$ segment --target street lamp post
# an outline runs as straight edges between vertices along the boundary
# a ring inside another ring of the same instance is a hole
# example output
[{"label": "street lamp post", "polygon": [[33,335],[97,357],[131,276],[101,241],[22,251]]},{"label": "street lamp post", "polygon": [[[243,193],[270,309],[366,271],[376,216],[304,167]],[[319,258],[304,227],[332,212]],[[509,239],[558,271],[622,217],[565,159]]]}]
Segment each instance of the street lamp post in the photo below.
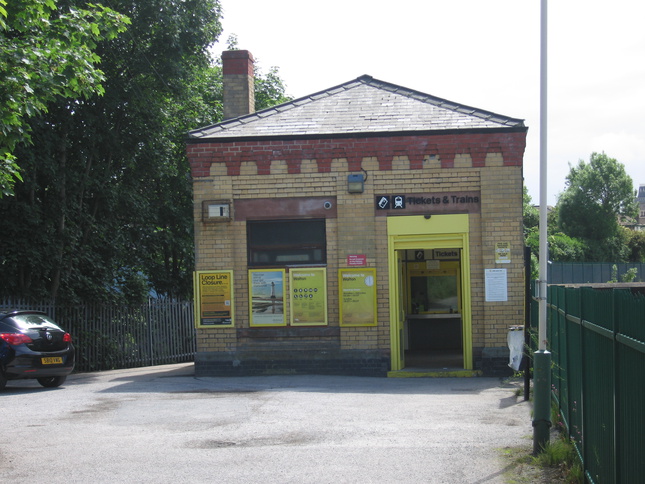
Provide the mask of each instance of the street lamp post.
[{"label": "street lamp post", "polygon": [[534,441],[533,454],[541,453],[549,442],[551,422],[550,406],[551,386],[551,354],[547,349],[547,263],[548,259],[547,238],[547,4],[548,0],[541,0],[541,35],[540,58],[540,201],[539,224],[539,271],[538,292],[539,310],[538,349],[534,354],[534,417],[533,421],[534,435]]}]

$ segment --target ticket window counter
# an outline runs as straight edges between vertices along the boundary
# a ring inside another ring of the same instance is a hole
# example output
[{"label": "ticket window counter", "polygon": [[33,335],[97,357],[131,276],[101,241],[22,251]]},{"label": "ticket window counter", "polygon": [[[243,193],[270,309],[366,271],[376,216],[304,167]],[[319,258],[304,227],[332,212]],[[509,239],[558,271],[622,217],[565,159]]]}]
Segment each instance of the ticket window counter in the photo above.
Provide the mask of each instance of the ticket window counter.
[{"label": "ticket window counter", "polygon": [[460,293],[459,261],[425,261],[407,264],[407,282],[406,286],[407,306],[404,335],[405,359],[406,367],[416,366],[435,367],[463,367],[461,298]]}]

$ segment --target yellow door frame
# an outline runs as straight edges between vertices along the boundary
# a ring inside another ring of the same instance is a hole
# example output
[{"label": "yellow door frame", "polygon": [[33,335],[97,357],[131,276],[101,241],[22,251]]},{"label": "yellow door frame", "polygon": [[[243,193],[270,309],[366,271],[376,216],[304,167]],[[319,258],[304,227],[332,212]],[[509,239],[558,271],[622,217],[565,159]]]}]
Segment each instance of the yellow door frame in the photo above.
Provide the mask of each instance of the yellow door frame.
[{"label": "yellow door frame", "polygon": [[391,371],[402,370],[404,364],[403,343],[403,328],[405,316],[405,310],[401,296],[402,283],[398,260],[398,251],[418,249],[424,250],[457,248],[461,250],[461,262],[460,266],[462,307],[462,340],[464,369],[473,369],[472,352],[472,320],[469,241],[469,214],[455,214],[451,215],[434,215],[429,218],[425,216],[409,216],[387,217],[389,279]]}]

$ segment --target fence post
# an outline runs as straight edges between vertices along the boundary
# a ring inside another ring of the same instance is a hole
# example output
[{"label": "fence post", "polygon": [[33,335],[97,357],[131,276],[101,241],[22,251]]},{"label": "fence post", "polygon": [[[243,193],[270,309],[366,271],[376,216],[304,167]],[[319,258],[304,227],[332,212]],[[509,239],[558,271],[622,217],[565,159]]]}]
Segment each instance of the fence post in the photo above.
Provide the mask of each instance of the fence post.
[{"label": "fence post", "polygon": [[[146,318],[148,323],[147,328],[148,332],[149,356],[151,366],[154,366],[154,347],[153,332],[157,330],[158,320],[156,320],[153,324],[152,319],[152,311],[151,298],[148,298],[145,304],[145,308],[147,313]],[[157,314],[155,310],[155,317]]]},{"label": "fence post", "polygon": [[617,354],[617,340],[616,336],[619,332],[618,324],[620,319],[617,313],[618,309],[618,305],[616,301],[617,294],[617,290],[612,290],[612,295],[611,302],[612,306],[611,317],[611,326],[613,334],[612,343],[613,379],[613,436],[614,442],[612,456],[614,467],[614,482],[620,482],[619,463],[619,457],[618,450],[620,438],[618,432],[620,421],[619,410],[619,383],[620,379],[619,368],[619,362]]},{"label": "fence post", "polygon": [[525,314],[524,345],[522,367],[524,371],[524,401],[528,401],[530,398],[530,381],[531,377],[530,372],[532,366],[530,361],[531,355],[531,344],[530,340],[531,336],[531,303],[532,299],[531,286],[531,251],[530,247],[526,246],[524,247],[525,279]]}]

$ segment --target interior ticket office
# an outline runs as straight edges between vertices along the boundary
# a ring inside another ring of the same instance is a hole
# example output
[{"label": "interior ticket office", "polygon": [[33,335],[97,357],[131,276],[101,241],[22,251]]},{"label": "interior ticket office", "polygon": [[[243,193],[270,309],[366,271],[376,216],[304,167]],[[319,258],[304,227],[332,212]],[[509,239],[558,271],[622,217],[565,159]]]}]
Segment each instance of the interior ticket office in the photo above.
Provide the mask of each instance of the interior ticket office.
[{"label": "interior ticket office", "polygon": [[406,313],[403,335],[406,367],[440,367],[463,368],[462,300],[461,295],[460,264],[461,248],[417,250],[406,250],[404,254],[401,294]]}]

